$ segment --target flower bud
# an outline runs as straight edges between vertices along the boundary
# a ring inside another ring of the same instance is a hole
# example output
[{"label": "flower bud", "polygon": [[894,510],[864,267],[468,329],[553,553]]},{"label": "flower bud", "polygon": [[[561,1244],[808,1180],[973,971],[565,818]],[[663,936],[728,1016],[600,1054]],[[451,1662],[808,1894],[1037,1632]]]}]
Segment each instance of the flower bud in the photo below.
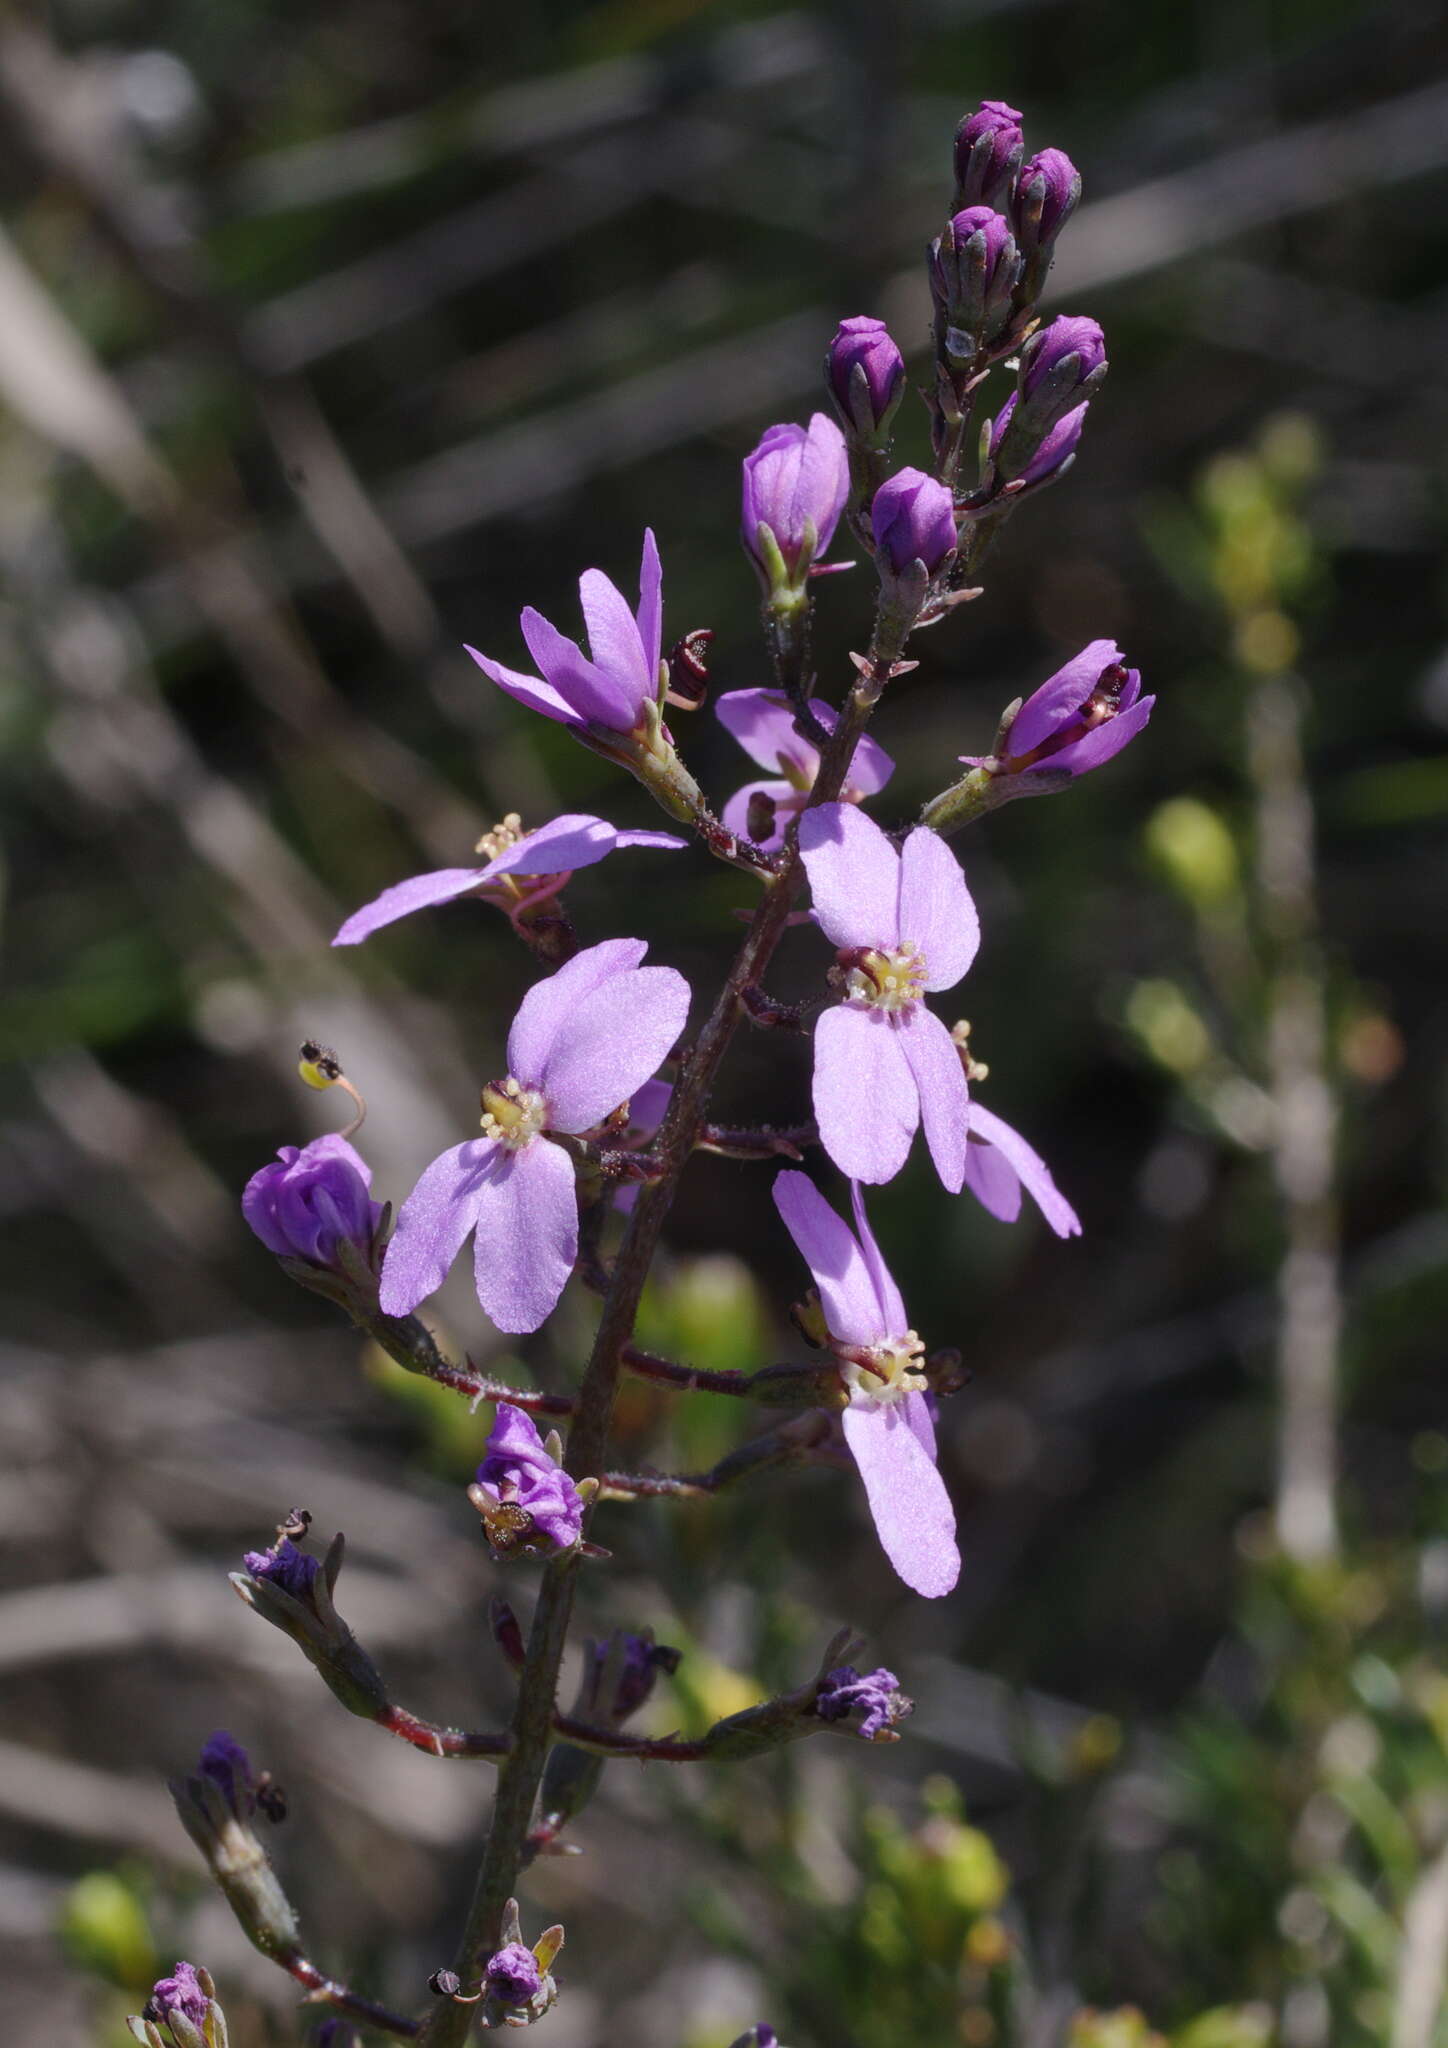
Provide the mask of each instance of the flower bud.
[{"label": "flower bud", "polygon": [[955,133],[954,154],[957,189],[955,204],[957,210],[975,205],[1001,209],[1008,200],[1024,148],[1020,112],[999,101],[983,100],[977,112],[963,119]]},{"label": "flower bud", "polygon": [[248,1183],[242,1197],[243,1217],[268,1249],[280,1257],[327,1269],[339,1267],[349,1248],[364,1265],[368,1261],[383,1212],[369,1197],[371,1171],[345,1138],[331,1132],[301,1147],[285,1146],[278,1151],[278,1162],[262,1167]]},{"label": "flower bud", "polygon": [[[1018,472],[1018,480],[1027,485],[1043,483],[1061,474],[1073,460],[1080,440],[1089,406],[1085,401],[1061,418],[1046,434]],[[1012,393],[1005,401],[993,425],[990,440],[990,455],[1000,469],[1000,452],[1017,406],[1017,394]],[[1017,460],[1021,460],[1022,452],[1018,445],[1014,452]],[[1006,475],[1004,481],[1017,480]]]},{"label": "flower bud", "polygon": [[1098,323],[1086,316],[1062,316],[1036,331],[1022,347],[1016,401],[992,451],[1000,474],[1008,481],[1026,473],[1041,453],[1050,431],[1096,392],[1107,373],[1104,336]]},{"label": "flower bud", "polygon": [[875,494],[871,509],[873,536],[883,576],[886,567],[898,576],[906,574],[918,561],[928,577],[934,575],[954,551],[957,543],[952,494],[947,487],[923,472],[907,467],[888,479]]},{"label": "flower bud", "polygon": [[145,2048],[227,2048],[227,2031],[224,2015],[215,1998],[215,1985],[208,1972],[183,1961],[176,1964],[173,1976],[156,1982],[142,2015],[129,2017],[126,2024],[133,2038]]},{"label": "flower bud", "polygon": [[263,1953],[282,1960],[297,1950],[296,1916],[250,1823],[257,1808],[257,1781],[245,1751],[222,1730],[204,1745],[196,1773],[168,1785],[179,1816],[249,1940]]},{"label": "flower bud", "polygon": [[972,206],[958,213],[930,246],[929,259],[930,284],[937,311],[937,342],[947,362],[956,367],[970,364],[981,351],[1002,337],[1011,321],[1013,298],[1023,266],[1008,219],[986,206]]},{"label": "flower bud", "polygon": [[1017,183],[1011,208],[1018,244],[1031,274],[1033,298],[1045,277],[1055,239],[1079,203],[1082,187],[1081,175],[1068,156],[1054,148],[1046,148],[1022,167]]},{"label": "flower bud", "polygon": [[904,392],[905,366],[901,353],[883,322],[868,316],[856,316],[842,321],[829,347],[826,360],[826,378],[846,432],[861,444],[875,449],[884,445],[887,428]]},{"label": "flower bud", "polygon": [[743,545],[755,563],[768,594],[775,598],[801,593],[811,565],[828,550],[849,492],[848,459],[841,430],[825,414],[815,413],[808,429],[789,423],[770,427],[743,464],[741,524]]}]

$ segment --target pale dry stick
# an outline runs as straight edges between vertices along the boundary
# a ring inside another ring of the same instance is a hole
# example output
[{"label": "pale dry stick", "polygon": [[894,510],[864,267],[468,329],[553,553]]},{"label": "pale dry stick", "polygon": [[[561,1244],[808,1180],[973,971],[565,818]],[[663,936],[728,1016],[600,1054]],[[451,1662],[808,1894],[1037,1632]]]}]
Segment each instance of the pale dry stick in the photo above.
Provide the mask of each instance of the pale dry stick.
[{"label": "pale dry stick", "polygon": [[1301,746],[1302,694],[1295,677],[1273,674],[1256,683],[1248,709],[1247,760],[1256,799],[1256,880],[1269,960],[1267,1057],[1274,1114],[1273,1166],[1284,1215],[1286,1250],[1278,1277],[1278,1461],[1274,1517],[1278,1537],[1286,1556],[1304,1564],[1329,1559],[1337,1553],[1337,1366],[1343,1320],[1335,1182],[1337,1108],[1327,1066],[1327,1017],[1317,925],[1312,809]]},{"label": "pale dry stick", "polygon": [[1390,2048],[1433,2048],[1437,2027],[1444,2009],[1445,1982],[1448,1978],[1448,1844],[1444,1845],[1410,1893],[1404,1910]]},{"label": "pale dry stick", "polygon": [[[618,1384],[646,1278],[684,1166],[695,1148],[716,1074],[743,1014],[743,995],[764,974],[788,921],[802,878],[802,864],[793,838],[780,869],[769,878],[727,980],[681,1071],[656,1145],[661,1177],[642,1188],[630,1216],[580,1391],[567,1450],[567,1469],[576,1480],[602,1472]],[[504,1907],[513,1895],[552,1733],[558,1677],[571,1613],[579,1556],[576,1549],[551,1560],[544,1570],[519,1683],[508,1756],[501,1762],[490,1830],[454,1967],[467,1992],[477,1988],[484,1962],[499,1945]],[[836,800],[856,747],[899,654],[903,634],[886,631],[877,620],[869,657],[861,666],[819,770],[808,807]],[[423,2026],[425,2048],[461,2048],[477,2008],[444,1999]]]}]

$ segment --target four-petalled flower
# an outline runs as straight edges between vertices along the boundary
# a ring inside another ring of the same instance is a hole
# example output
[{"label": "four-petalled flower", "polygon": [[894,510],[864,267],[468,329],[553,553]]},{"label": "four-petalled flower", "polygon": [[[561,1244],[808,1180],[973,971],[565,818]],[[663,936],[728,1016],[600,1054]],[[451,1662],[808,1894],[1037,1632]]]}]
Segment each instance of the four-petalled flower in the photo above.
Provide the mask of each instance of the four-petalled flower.
[{"label": "four-petalled flower", "polygon": [[[782,779],[751,782],[731,795],[722,812],[723,823],[739,837],[749,837],[750,803],[757,798],[772,806],[770,830],[755,842],[765,851],[782,849],[787,823],[804,809],[818,773],[821,758],[817,748],[797,731],[794,713],[782,692],[756,688],[727,693],[716,700],[716,715],[753,760]],[[861,738],[848,769],[841,800],[853,803],[882,789],[893,772],[894,760],[868,735]],[[809,707],[826,731],[834,731],[837,713],[822,700],[812,699]]]},{"label": "four-petalled flower", "polygon": [[833,1160],[850,1178],[880,1185],[900,1171],[919,1125],[946,1189],[958,1193],[964,1179],[968,1100],[964,1070],[947,1026],[923,1003],[924,993],[952,987],[969,969],[979,945],[979,923],[962,870],[942,838],[924,827],[912,830],[898,853],[880,827],[853,806],[827,803],[805,812],[798,835],[818,923],[840,951],[831,976],[844,1000],[824,1011],[815,1027],[813,1100],[822,1143]]},{"label": "four-petalled flower", "polygon": [[514,1334],[537,1330],[552,1311],[572,1271],[579,1243],[573,1159],[544,1133],[580,1134],[593,1128],[644,1084],[672,1048],[686,1022],[689,986],[673,968],[640,966],[648,947],[643,940],[619,939],[586,950],[527,992],[508,1035],[508,1075],[483,1089],[483,1135],[449,1149],[428,1166],[402,1207],[382,1267],[380,1301],[386,1314],[405,1315],[441,1284],[468,1235],[476,1225],[475,1271],[478,1300],[498,1328]]},{"label": "four-petalled flower", "polygon": [[955,1585],[960,1569],[953,1510],[937,1468],[934,1427],[919,1363],[924,1347],[908,1323],[901,1297],[870,1230],[858,1185],[852,1183],[854,1233],[803,1173],[788,1169],[777,1176],[773,1192],[777,1209],[814,1277],[829,1338],[840,1363],[849,1398],[841,1418],[845,1440],[859,1470],[881,1545],[903,1581],[925,1597],[941,1597]]}]

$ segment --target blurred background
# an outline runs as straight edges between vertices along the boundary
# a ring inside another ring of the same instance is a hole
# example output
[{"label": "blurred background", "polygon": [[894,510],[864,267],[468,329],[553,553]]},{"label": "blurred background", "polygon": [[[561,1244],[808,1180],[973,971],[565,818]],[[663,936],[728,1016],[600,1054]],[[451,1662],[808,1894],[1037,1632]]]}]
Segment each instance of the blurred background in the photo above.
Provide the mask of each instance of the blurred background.
[{"label": "blurred background", "polygon": [[[484,1616],[498,1577],[462,1494],[490,1417],[400,1373],[282,1276],[240,1222],[238,1190],[273,1150],[342,1121],[295,1079],[304,1035],[337,1045],[371,1105],[363,1143],[385,1197],[468,1130],[532,964],[493,910],[463,902],[332,954],[342,916],[403,875],[457,863],[504,812],[654,822],[637,787],[489,688],[460,643],[518,665],[524,602],[576,630],[574,579],[596,563],[630,589],[646,522],[663,546],[667,636],[712,626],[715,690],[764,683],[754,581],[737,545],[738,461],[772,420],[808,417],[836,319],[878,312],[927,372],[922,246],[945,218],[953,125],[985,95],[1024,109],[1028,148],[1065,147],[1086,178],[1045,305],[1103,321],[1113,368],[1072,473],[1020,511],[987,564],[985,597],[932,632],[875,726],[899,767],[879,815],[903,820],[991,740],[1000,709],[1094,636],[1116,636],[1160,700],[1146,736],[1065,796],[1005,810],[957,841],[988,936],[961,999],[991,1104],[1039,1145],[1086,1224],[1072,1243],[943,1198],[922,1156],[872,1209],[919,1330],[973,1369],[941,1430],[966,1567],[950,1600],[923,1604],[893,1580],[848,1478],[800,1471],[695,1504],[605,1511],[615,1566],[587,1577],[578,1630],[647,1622],[688,1654],[651,1725],[694,1728],[806,1673],[837,1622],[858,1622],[919,1704],[896,1749],[819,1744],[710,1775],[613,1770],[576,1834],[587,1854],[534,1872],[525,1923],[567,1922],[556,2047],[720,2048],[757,2017],[796,2047],[1441,2048],[1448,1921],[1448,1406],[1443,1389],[1448,673],[1443,567],[1448,336],[1448,22],[1431,4],[1237,0],[1174,7],[997,0],[807,7],[645,0],[495,10],[398,0],[65,0],[0,22],[0,625],[4,1478],[0,1485],[0,2007],[10,2048],[111,2048],[156,1975],[184,1953],[216,1974],[239,2048],[304,2039],[291,1983],[249,1950],[210,1891],[162,1787],[224,1725],[288,1788],[275,1854],[319,1961],[406,2006],[451,1951],[487,1809],[488,1767],[427,1760],[341,1713],[291,1646],[234,1602],[223,1575],[296,1502],[349,1538],[341,1607],[415,1711],[486,1726],[509,1696]],[[804,1277],[765,1200],[768,1169],[700,1158],[687,1180],[643,1322],[648,1341],[698,1363],[751,1366],[799,1355],[784,1313]],[[722,973],[748,883],[700,856],[634,855],[580,875],[568,899],[585,943],[635,928],[706,997]],[[761,1423],[738,1404],[629,1389],[618,1461],[697,1469]],[[437,1305],[444,1339],[518,1383],[571,1384],[595,1311],[581,1292],[521,1348],[490,1331],[464,1283]],[[806,1100],[808,1047],[754,1033],[726,1070],[730,1109],[792,1121]],[[870,615],[865,570],[818,586],[822,694],[837,697]],[[756,773],[707,711],[680,721],[680,746],[716,799]],[[776,993],[812,987],[819,951],[804,934],[781,954]],[[912,398],[897,421],[897,457],[923,459],[926,415]]]}]

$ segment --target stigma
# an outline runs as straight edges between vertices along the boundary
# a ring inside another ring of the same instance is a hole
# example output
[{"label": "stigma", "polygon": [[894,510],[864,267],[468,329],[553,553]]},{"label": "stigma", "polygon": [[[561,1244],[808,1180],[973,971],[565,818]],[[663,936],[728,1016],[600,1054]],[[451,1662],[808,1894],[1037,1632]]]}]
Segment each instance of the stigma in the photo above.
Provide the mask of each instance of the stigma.
[{"label": "stigma", "polygon": [[841,949],[828,978],[841,990],[846,1001],[894,1014],[911,1009],[923,997],[927,967],[922,951],[908,942],[891,951],[867,948]]},{"label": "stigma", "polygon": [[485,1137],[499,1142],[514,1150],[522,1150],[543,1130],[547,1119],[547,1104],[541,1092],[524,1088],[514,1077],[508,1076],[505,1080],[488,1084],[481,1093],[481,1130]]}]

